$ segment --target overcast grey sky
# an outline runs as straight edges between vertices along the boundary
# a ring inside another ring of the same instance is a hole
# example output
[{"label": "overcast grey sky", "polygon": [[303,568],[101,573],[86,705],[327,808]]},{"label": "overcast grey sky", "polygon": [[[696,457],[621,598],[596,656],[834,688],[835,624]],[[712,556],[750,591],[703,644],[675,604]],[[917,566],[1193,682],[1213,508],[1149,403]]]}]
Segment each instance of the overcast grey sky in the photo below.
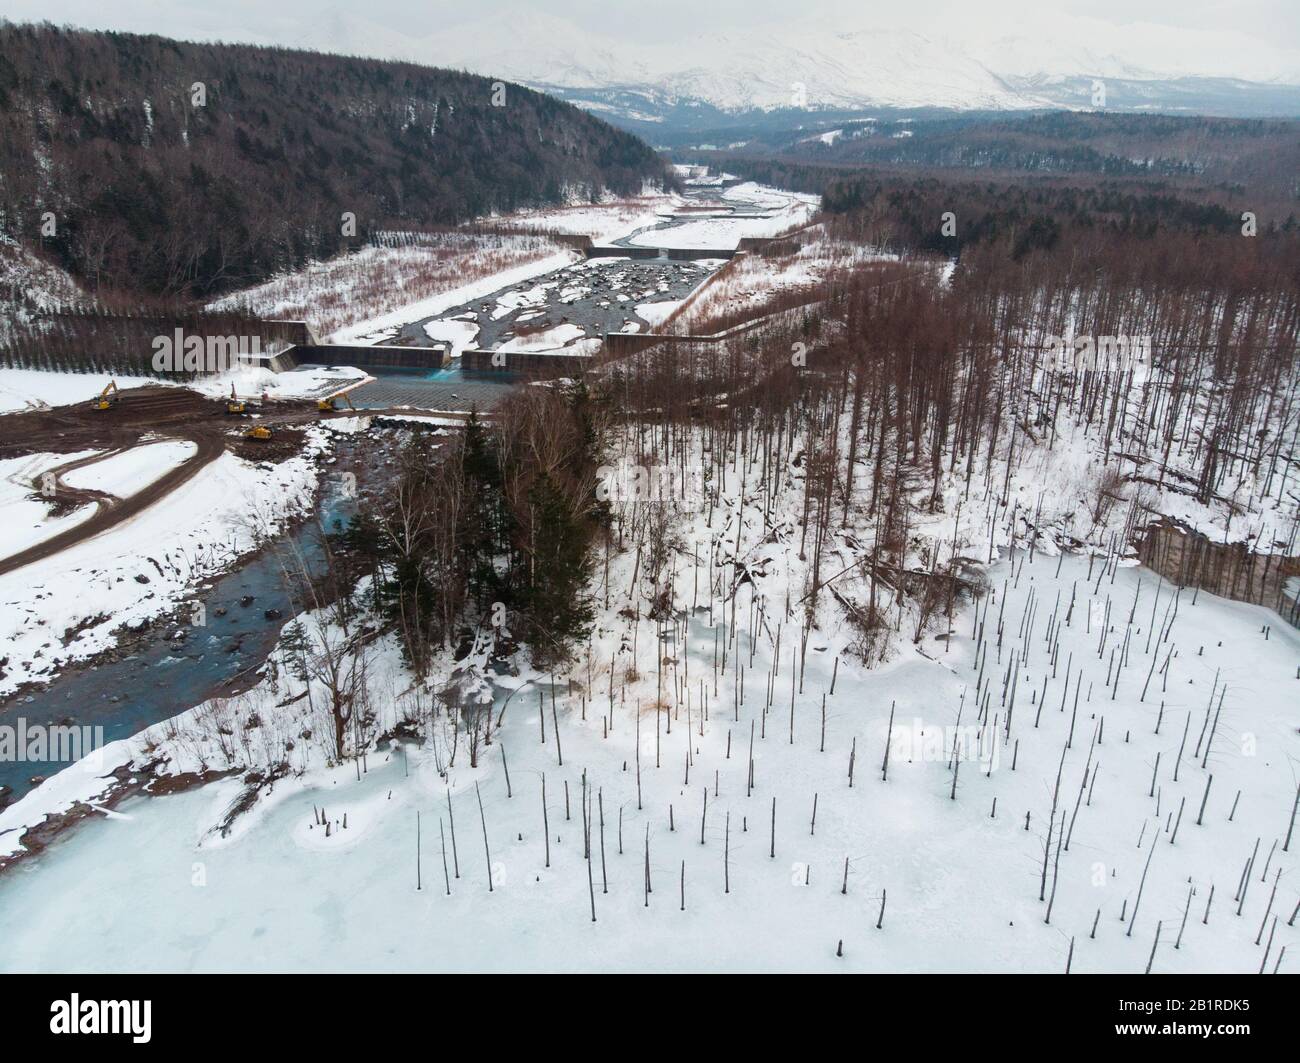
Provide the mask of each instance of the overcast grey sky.
[{"label": "overcast grey sky", "polygon": [[662,42],[687,34],[726,29],[737,24],[799,20],[833,26],[847,21],[858,27],[880,24],[944,31],[975,16],[995,31],[1020,32],[1027,16],[1050,12],[1100,19],[1118,25],[1141,22],[1216,32],[1236,30],[1276,46],[1300,48],[1300,2],[1289,0],[1044,0],[1032,3],[1007,0],[706,0],[469,0],[133,0],[0,0],[0,16],[17,21],[46,20],[95,28],[151,32],[177,37],[287,41],[324,12],[335,9],[370,20],[390,30],[417,35],[520,7],[571,20],[591,30],[616,37]]}]

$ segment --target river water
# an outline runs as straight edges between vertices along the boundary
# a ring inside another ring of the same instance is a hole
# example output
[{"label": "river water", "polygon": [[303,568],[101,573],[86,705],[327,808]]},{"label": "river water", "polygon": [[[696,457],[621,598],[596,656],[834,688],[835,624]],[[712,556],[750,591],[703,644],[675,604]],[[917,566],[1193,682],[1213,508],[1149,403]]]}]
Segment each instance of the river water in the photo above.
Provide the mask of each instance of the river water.
[{"label": "river water", "polygon": [[[262,665],[294,611],[286,587],[282,558],[290,545],[313,565],[321,560],[321,531],[336,531],[356,507],[335,488],[325,489],[315,519],[302,523],[281,542],[270,546],[211,582],[192,599],[203,604],[205,624],[198,627],[187,622],[157,623],[127,655],[100,664],[69,669],[42,691],[19,695],[0,707],[0,724],[18,727],[20,718],[30,727],[60,725],[102,728],[103,743],[125,738],[220,694],[230,683]],[[67,766],[64,762],[0,759],[0,787],[9,787],[15,800],[31,789],[33,778],[45,777]],[[267,611],[278,612],[280,619],[268,619]]]},{"label": "river water", "polygon": [[[72,725],[101,727],[104,743],[129,736],[230,689],[229,684],[261,666],[293,612],[283,576],[281,554],[270,547],[220,577],[197,596],[206,610],[205,626],[159,624],[119,659],[67,671],[43,690],[18,696],[0,705],[0,725]],[[718,262],[612,259],[576,263],[405,326],[401,332],[409,341],[428,342],[425,323],[474,315],[480,329],[475,345],[491,347],[523,322],[534,329],[573,323],[592,336],[623,329],[634,319],[643,330],[648,323],[635,312],[638,305],[682,299],[717,268]],[[384,372],[354,396],[359,407],[429,406],[430,394],[443,393],[465,406],[490,407],[515,384],[499,374],[465,374],[457,367],[420,374]],[[289,535],[292,543],[310,562],[319,560],[321,530],[347,518],[355,503],[327,490],[322,496],[316,520],[305,522]],[[32,781],[62,769],[66,762],[0,761],[0,802],[16,800],[32,788]],[[699,214],[659,220],[615,242],[627,247],[650,230],[663,235],[656,244],[672,246],[674,229],[699,222]],[[751,227],[754,209],[772,205],[737,197],[729,202],[738,210],[732,244]],[[714,199],[716,189],[686,193],[701,202]],[[269,620],[267,610],[281,615]]]}]

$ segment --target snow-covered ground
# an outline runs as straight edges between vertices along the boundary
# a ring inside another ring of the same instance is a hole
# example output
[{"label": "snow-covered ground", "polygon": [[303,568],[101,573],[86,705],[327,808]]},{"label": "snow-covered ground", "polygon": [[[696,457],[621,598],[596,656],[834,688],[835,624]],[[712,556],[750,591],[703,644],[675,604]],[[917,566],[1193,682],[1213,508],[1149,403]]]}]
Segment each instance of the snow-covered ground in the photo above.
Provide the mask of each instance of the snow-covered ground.
[{"label": "snow-covered ground", "polygon": [[102,491],[122,499],[135,494],[194,456],[197,451],[196,443],[183,440],[163,440],[130,449],[69,471],[62,476],[63,482],[74,488]]},{"label": "snow-covered ground", "polygon": [[485,297],[504,287],[539,277],[577,261],[580,257],[576,251],[563,251],[520,266],[514,267],[405,305],[398,309],[371,317],[336,332],[330,338],[331,342],[351,344],[368,344],[392,337],[405,324],[438,314],[448,309],[472,300]]},{"label": "snow-covered ground", "polygon": [[685,300],[668,300],[637,304],[636,313],[647,322],[652,329],[660,326],[682,305]]},{"label": "snow-covered ground", "polygon": [[[272,318],[307,318],[331,343],[374,343],[394,337],[404,325],[429,318],[522,282],[541,278],[581,261],[578,251],[559,250],[540,235],[548,232],[591,235],[598,244],[611,241],[658,223],[687,201],[676,195],[649,195],[638,199],[598,204],[584,204],[504,215],[475,224],[537,231],[540,236],[446,234],[436,239],[486,242],[493,246],[449,257],[446,247],[416,244],[368,248],[225,297],[213,304],[215,309],[247,308]],[[746,183],[725,190],[724,199],[739,208],[765,210],[770,216],[755,218],[701,217],[665,231],[647,231],[631,238],[633,244],[651,247],[666,240],[678,247],[734,247],[742,237],[771,235],[807,220],[815,209],[818,198]],[[473,321],[429,321],[424,328],[431,342],[451,342],[454,356],[478,341]],[[524,295],[511,292],[499,301],[498,313],[506,313]]]},{"label": "snow-covered ground", "polygon": [[210,304],[214,310],[244,309],[270,319],[306,320],[323,339],[335,336],[337,342],[350,342],[337,336],[354,331],[364,320],[437,296],[472,281],[555,256],[559,246],[542,236],[520,236],[450,232],[434,234],[387,234],[395,242],[389,246],[367,246],[329,260],[313,262],[303,269],[223,297]]},{"label": "snow-covered ground", "polygon": [[[572,323],[564,323],[539,332],[518,335],[500,346],[499,350],[506,352],[538,352],[560,348],[569,348],[585,338],[586,333],[583,327]],[[599,346],[599,340],[595,340],[595,345]]]},{"label": "snow-covered ground", "polygon": [[[105,374],[86,374],[0,368],[0,414],[23,410],[65,405],[88,401],[100,394],[111,378]],[[162,380],[140,377],[118,376],[114,378],[120,388],[165,384]]]},{"label": "snow-covered ground", "polygon": [[344,366],[305,366],[289,372],[277,373],[267,368],[241,365],[220,374],[200,378],[187,384],[191,389],[216,399],[229,398],[233,386],[237,398],[258,400],[263,394],[272,399],[315,398],[367,380],[369,375],[356,367]]},{"label": "snow-covered ground", "polygon": [[750,181],[727,189],[723,194],[723,199],[732,200],[738,208],[764,210],[768,215],[759,217],[707,216],[683,222],[666,231],[651,230],[632,236],[629,242],[637,246],[668,246],[680,248],[734,248],[741,238],[772,236],[809,221],[819,204],[820,197],[772,189]]},{"label": "snow-covered ground", "polygon": [[91,505],[81,506],[56,516],[50,514],[55,500],[48,492],[38,491],[36,486],[45,472],[73,461],[92,457],[98,452],[89,450],[70,454],[41,453],[0,461],[0,556],[1,560],[75,526],[91,516],[96,508]]},{"label": "snow-covered ground", "polygon": [[[64,665],[112,647],[118,627],[135,625],[167,611],[201,580],[212,576],[254,546],[255,533],[281,526],[286,519],[310,509],[318,477],[314,457],[325,447],[323,430],[313,426],[305,453],[276,464],[249,462],[226,452],[155,504],[107,532],[0,577],[0,636],[9,658],[0,681],[0,693],[8,693],[27,681],[49,678]],[[147,463],[136,450],[125,453],[107,470],[91,465],[82,472],[83,485],[113,492],[113,484],[131,494],[155,478],[164,462],[154,447]],[[181,457],[178,449],[165,460],[173,463]]]},{"label": "snow-covered ground", "polygon": [[869,267],[874,263],[898,261],[897,255],[827,237],[823,226],[815,225],[797,235],[798,251],[777,257],[749,254],[733,260],[686,302],[683,312],[673,320],[674,331],[685,334],[698,334],[711,331],[711,323],[736,317],[754,317],[762,314],[767,304],[780,297],[801,291],[811,293],[844,273]]},{"label": "snow-covered ground", "polygon": [[658,194],[639,199],[619,200],[595,204],[585,203],[566,206],[524,211],[493,217],[487,224],[498,224],[504,227],[532,229],[542,232],[592,236],[593,242],[600,243],[613,239],[644,225],[653,224],[660,214],[680,204],[680,197]]},{"label": "snow-covered ground", "polygon": [[[247,308],[267,318],[306,319],[322,337],[338,343],[373,342],[392,335],[393,328],[571,263],[578,257],[547,238],[548,233],[591,235],[597,242],[617,238],[656,221],[660,213],[681,202],[679,197],[656,194],[636,199],[566,206],[496,216],[473,223],[479,229],[501,228],[502,232],[382,233],[383,246],[368,246],[214,301],[213,309]],[[516,235],[520,229],[538,234]]]},{"label": "snow-covered ground", "polygon": [[[1269,970],[1284,944],[1294,953],[1295,854],[1282,852],[1295,786],[1294,676],[1300,637],[1257,608],[1174,591],[1143,569],[1023,552],[991,570],[991,597],[957,614],[950,640],[927,639],[889,667],[864,673],[837,655],[837,637],[813,633],[802,668],[792,632],[736,636],[697,612],[685,642],[669,642],[657,669],[653,625],[641,623],[638,680],[608,696],[610,631],[596,641],[590,690],[556,702],[519,679],[496,695],[502,725],[472,770],[464,743],[445,780],[446,745],[372,754],[360,781],[352,763],[285,781],[227,839],[208,833],[240,791],[232,781],[178,796],[128,801],[110,820],[88,825],[0,882],[1,965],[10,970],[847,970],[1064,971],[1073,941],[1073,971],[1143,971],[1153,950],[1155,972],[1256,971],[1272,930]],[[584,855],[583,794],[590,804],[590,864]],[[726,670],[714,669],[715,638],[728,647]],[[21,816],[22,803],[0,817],[0,830]],[[1254,851],[1244,901],[1237,886]],[[392,673],[391,645],[376,674]],[[953,799],[953,747],[961,754]]]},{"label": "snow-covered ground", "polygon": [[[458,665],[443,655],[428,690],[413,682],[390,635],[369,649],[365,762],[332,763],[323,689],[294,678],[284,647],[248,693],[202,705],[57,774],[0,814],[0,856],[20,851],[23,830],[75,802],[103,799],[110,769],[161,761],[161,772],[288,770],[230,824],[227,817],[249,783],[233,778],[169,798],[134,798],[0,876],[0,968],[16,970],[533,970],[1064,971],[1253,971],[1295,954],[1296,844],[1287,841],[1300,761],[1294,710],[1300,635],[1269,611],[1175,588],[1107,548],[1126,523],[1129,498],[1103,508],[1099,491],[1117,446],[1067,403],[1054,408],[1050,440],[1032,415],[992,445],[944,460],[914,501],[897,564],[924,575],[936,553],[989,562],[985,595],[919,621],[915,603],[865,575],[874,531],[859,497],[826,541],[819,596],[809,608],[812,564],[800,531],[808,453],[794,443],[769,482],[765,455],[711,465],[710,505],[674,513],[659,571],[634,547],[601,559],[591,590],[599,606],[595,635],[554,689],[518,655],[519,674],[490,680],[482,646]],[[309,505],[327,432],[360,430],[364,417],[311,427],[306,454],[271,467],[224,455],[161,503],[113,531],[0,580],[10,661],[0,692],[112,644],[112,630],[159,613],[251,544],[253,522],[274,522]],[[810,232],[788,260],[742,259],[675,320],[697,323],[750,310],[864,260]],[[544,277],[577,259],[571,251],[509,269],[374,316],[335,337],[371,343],[409,323],[536,278],[497,307],[536,307],[558,283],[580,298],[584,281]],[[1284,484],[1260,491],[1243,470],[1207,505],[1165,486],[1142,499],[1209,532],[1265,535],[1289,504]],[[796,224],[810,205],[785,193],[745,186],[723,193],[775,211],[773,219],[695,219],[671,233],[701,246]],[[433,693],[454,682],[493,701],[491,744],[477,746],[477,724],[428,713]],[[137,451],[68,474],[69,485],[130,492],[156,467]],[[860,666],[852,603],[866,600],[868,581],[885,620],[873,670]],[[36,524],[48,513],[26,486],[41,467],[24,458],[0,490]],[[609,295],[656,325],[680,305],[626,287]],[[567,323],[511,340],[512,350],[547,349],[580,340],[581,327]],[[454,318],[428,323],[429,338],[468,347],[481,326]],[[340,378],[310,371],[278,378],[302,394]],[[392,747],[375,739],[415,719],[424,736]],[[1130,419],[1125,460],[1151,461]],[[644,611],[663,591],[672,610],[661,628]],[[1063,541],[1083,542],[1092,555],[1059,555]],[[629,434],[621,456],[644,461]],[[713,462],[694,448],[682,464]],[[1047,397],[1043,379],[1019,384]]]},{"label": "snow-covered ground", "polygon": [[450,357],[459,358],[465,351],[473,346],[479,332],[479,326],[476,322],[462,319],[435,319],[426,323],[424,329],[430,340],[434,342],[448,343],[450,350]]},{"label": "snow-covered ground", "polygon": [[[271,678],[241,697],[206,705],[105,751],[97,772],[64,772],[0,815],[0,852],[18,846],[22,829],[75,798],[93,801],[109,768],[163,755],[169,770],[290,767],[224,835],[219,828],[244,786],[231,780],[180,796],[127,801],[107,822],[90,824],[0,880],[0,925],[12,969],[865,970],[1064,971],[1255,971],[1294,943],[1294,845],[1284,853],[1299,763],[1293,705],[1300,636],[1269,611],[1175,588],[1126,560],[1058,554],[1045,518],[1026,536],[1021,501],[999,507],[979,489],[958,509],[959,465],[936,513],[912,525],[914,542],[993,557],[984,597],[941,615],[913,642],[914,612],[901,608],[881,667],[855,665],[855,632],[826,587],[805,647],[799,642],[811,561],[802,554],[797,517],[803,466],[789,465],[769,508],[752,504],[759,466],[730,465],[713,505],[679,513],[673,525],[672,619],[663,626],[624,611],[627,587],[662,586],[630,547],[597,566],[598,631],[550,700],[548,677],[522,672],[496,681],[493,737],[472,769],[468,724],[428,718],[391,638],[380,641],[368,665],[375,736],[410,718],[426,720],[425,740],[369,753],[359,780],[357,763],[328,767],[320,742],[322,691],[300,701],[282,655]],[[1093,482],[1080,467],[1075,481],[1022,459],[1009,497],[1052,477],[1055,510],[1076,510]],[[858,530],[827,545],[837,595],[862,598],[865,577],[840,570],[864,554]],[[485,675],[473,654],[460,674],[471,687]],[[591,805],[591,864],[583,844],[583,805]],[[445,837],[451,893],[441,875]],[[452,674],[444,659],[434,689]]]},{"label": "snow-covered ground", "polygon": [[[5,347],[10,339],[34,327],[38,329],[45,327],[42,319],[50,312],[88,306],[93,300],[69,273],[36,255],[4,232],[0,232],[0,347]],[[0,412],[13,400],[0,385]]]},{"label": "snow-covered ground", "polygon": [[[233,384],[239,397],[256,399],[265,393],[274,398],[296,398],[311,397],[366,379],[366,373],[351,367],[312,367],[289,373],[276,373],[268,369],[249,365],[236,367],[226,372],[184,381],[150,377],[112,376],[121,390],[147,386],[183,386],[215,399],[228,398]],[[0,414],[87,402],[99,395],[111,378],[107,374],[54,372],[0,368]]]}]

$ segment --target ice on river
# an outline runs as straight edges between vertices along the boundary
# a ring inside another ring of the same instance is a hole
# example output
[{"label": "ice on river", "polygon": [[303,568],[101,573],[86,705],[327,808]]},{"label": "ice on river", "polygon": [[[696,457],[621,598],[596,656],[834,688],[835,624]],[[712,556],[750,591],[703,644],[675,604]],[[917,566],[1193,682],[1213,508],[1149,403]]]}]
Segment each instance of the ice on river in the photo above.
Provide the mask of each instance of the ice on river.
[{"label": "ice on river", "polygon": [[[0,879],[0,966],[10,970],[833,970],[1064,971],[1073,940],[1073,971],[1143,971],[1153,950],[1154,972],[1257,971],[1276,920],[1268,969],[1284,944],[1296,956],[1296,840],[1283,852],[1296,786],[1299,635],[1266,610],[1183,591],[1174,610],[1172,588],[1143,568],[1102,569],[1078,557],[1021,556],[990,571],[991,599],[957,613],[950,640],[928,637],[905,658],[866,674],[842,659],[831,696],[832,653],[814,632],[791,706],[793,641],[787,630],[771,687],[772,639],[737,636],[714,690],[714,635],[701,614],[690,625],[689,654],[666,645],[663,690],[691,690],[658,713],[650,704],[659,681],[645,628],[639,744],[634,699],[610,701],[598,674],[587,702],[559,697],[560,745],[529,684],[511,693],[501,728],[473,771],[463,746],[447,781],[418,747],[372,756],[360,782],[352,765],[284,785],[234,837],[215,844],[206,833],[238,791],[234,783],[124,804],[121,818],[91,823]],[[583,857],[583,776],[592,793],[591,864]],[[451,896],[446,895],[440,829],[449,830],[448,793],[455,819],[455,851],[446,837]],[[892,702],[894,713],[887,781],[881,778]],[[1256,850],[1243,901],[1236,898],[1243,869]],[[737,705],[736,664],[745,668],[744,703]],[[963,754],[952,800],[954,744]],[[542,773],[550,838],[543,838]],[[746,794],[753,731],[753,792]]]}]

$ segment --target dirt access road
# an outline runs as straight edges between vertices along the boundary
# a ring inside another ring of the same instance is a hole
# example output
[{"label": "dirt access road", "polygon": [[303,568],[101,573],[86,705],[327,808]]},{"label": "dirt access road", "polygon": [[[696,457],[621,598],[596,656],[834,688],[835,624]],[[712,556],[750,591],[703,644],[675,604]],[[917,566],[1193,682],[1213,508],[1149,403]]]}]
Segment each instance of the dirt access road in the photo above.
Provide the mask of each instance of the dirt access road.
[{"label": "dirt access road", "polygon": [[[312,423],[341,417],[386,415],[407,418],[426,413],[441,420],[464,420],[464,414],[414,410],[410,408],[320,411],[315,400],[275,400],[252,408],[257,417],[227,415],[225,400],[211,399],[184,387],[145,386],[121,391],[112,408],[99,411],[93,401],[41,410],[24,411],[0,416],[0,460],[36,453],[69,453],[90,450],[101,452],[48,470],[56,475],[56,498],[66,502],[97,505],[95,514],[75,526],[0,561],[0,576],[49,557],[111,529],[137,515],[184,484],[225,451],[247,460],[278,463],[301,452],[305,439],[303,428]],[[125,500],[101,491],[71,488],[60,481],[62,474],[159,439],[189,440],[198,448],[193,456]],[[243,433],[255,423],[275,429],[271,440],[248,440]]]},{"label": "dirt access road", "polygon": [[[140,491],[124,499],[118,499],[103,492],[77,490],[75,496],[98,505],[95,514],[79,524],[0,561],[0,576],[56,554],[69,547],[102,533],[140,513],[190,479],[224,450],[219,438],[204,435],[193,439],[199,449],[194,455]],[[73,468],[94,463],[87,460],[71,463],[55,471],[56,476]],[[71,495],[75,491],[56,481],[56,498],[61,491]]]},{"label": "dirt access road", "polygon": [[[226,415],[224,401],[216,401],[184,388],[150,387],[123,390],[110,410],[98,410],[93,402],[0,416],[0,459],[36,453],[66,453],[95,449],[103,453],[54,467],[57,499],[98,505],[95,514],[79,524],[0,561],[0,576],[53,555],[129,520],[181,486],[226,450],[252,460],[281,461],[302,449],[303,432],[292,427],[324,417],[310,402],[283,402],[264,408],[265,415],[258,422],[276,427],[276,436],[268,442],[242,438],[250,420]],[[159,439],[188,440],[196,445],[196,454],[125,500],[102,492],[69,488],[58,479],[64,473]]]}]

